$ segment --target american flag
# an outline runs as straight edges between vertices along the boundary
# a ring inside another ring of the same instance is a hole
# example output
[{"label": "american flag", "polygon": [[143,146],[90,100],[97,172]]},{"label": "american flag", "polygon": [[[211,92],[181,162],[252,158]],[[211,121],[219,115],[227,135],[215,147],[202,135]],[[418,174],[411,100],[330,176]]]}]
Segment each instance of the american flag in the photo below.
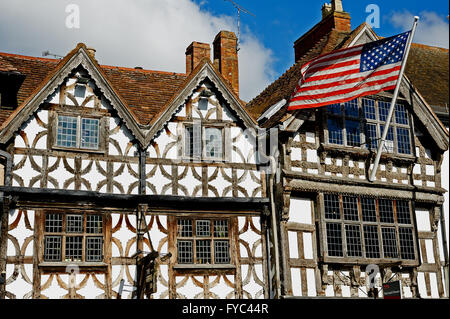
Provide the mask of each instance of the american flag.
[{"label": "american flag", "polygon": [[303,65],[301,69],[302,76],[289,103],[288,110],[292,110],[317,107],[349,101],[361,96],[372,95],[384,90],[390,90],[395,89],[405,52],[408,39],[411,32],[409,31],[398,35],[369,43],[335,51],[318,57]]}]

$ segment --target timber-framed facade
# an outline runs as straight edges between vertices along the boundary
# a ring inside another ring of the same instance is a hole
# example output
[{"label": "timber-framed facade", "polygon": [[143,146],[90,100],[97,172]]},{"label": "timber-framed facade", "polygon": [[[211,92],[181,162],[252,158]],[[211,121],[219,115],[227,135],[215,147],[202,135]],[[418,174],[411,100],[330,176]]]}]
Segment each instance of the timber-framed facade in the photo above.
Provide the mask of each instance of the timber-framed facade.
[{"label": "timber-framed facade", "polygon": [[[215,65],[210,61],[208,45],[195,42],[186,50],[187,74],[181,74],[100,66],[95,59],[95,51],[81,43],[61,61],[8,55],[2,56],[2,60],[16,66],[15,74],[32,74],[33,70],[22,69],[28,60],[47,71],[46,76],[3,123],[1,136],[5,161],[5,182],[2,188],[2,270],[7,275],[0,291],[3,298],[117,298],[121,281],[128,286],[136,286],[136,255],[157,251],[157,288],[152,298],[269,298],[268,241],[267,214],[269,203],[266,184],[267,176],[257,159],[256,122],[247,112],[238,96],[238,82],[227,78],[237,72],[236,37],[232,32],[221,31],[215,39]],[[141,85],[130,94],[126,83],[117,81],[121,77],[128,77]],[[146,105],[136,105],[133,94],[147,94]],[[133,297],[124,293],[123,298]]]},{"label": "timber-framed facade", "polygon": [[[448,154],[448,131],[430,106],[444,104],[436,101],[435,92],[440,92],[441,87],[448,87],[448,50],[412,44],[410,65],[418,62],[417,56],[425,54],[436,63],[438,78],[435,84],[422,82],[416,66],[407,66],[406,75],[403,79],[388,138],[374,182],[368,180],[392,96],[390,91],[316,109],[287,112],[287,103],[301,76],[300,70],[302,65],[315,57],[332,51],[377,40],[378,36],[365,22],[352,31],[349,14],[343,10],[342,1],[332,1],[322,7],[322,20],[294,43],[296,63],[246,106],[265,129],[279,127],[280,172],[276,191],[279,216],[282,298],[338,297],[364,298],[371,297],[383,297],[382,284],[389,281],[400,281],[402,298],[442,298],[448,296],[448,248],[445,235],[444,198],[448,184],[448,169],[441,165]],[[379,271],[375,279],[376,291],[372,289],[368,274],[368,265],[376,265]],[[448,93],[442,92],[438,97],[448,101]],[[422,84],[421,95],[412,83]],[[421,69],[420,74],[434,71]]]},{"label": "timber-framed facade", "polygon": [[[352,31],[349,14],[343,10],[342,1],[334,0],[322,7],[322,20],[294,43],[296,64],[248,104],[240,100],[236,35],[222,30],[213,40],[213,60],[210,45],[194,41],[186,50],[186,74],[99,65],[94,50],[81,43],[61,60],[47,59],[0,53],[0,236],[0,298],[134,298],[136,294],[125,292],[118,296],[123,282],[128,288],[138,285],[138,262],[143,255],[156,256],[156,287],[150,298],[280,298],[341,297],[362,298],[382,296],[381,285],[390,280],[400,280],[403,298],[442,298],[448,296],[448,259],[443,208],[449,174],[443,164],[448,153],[448,131],[435,113],[443,103],[433,94],[448,84],[448,73],[432,84],[424,85],[414,68],[424,54],[441,66],[449,51],[413,44],[410,65],[402,84],[392,126],[374,183],[368,180],[392,91],[318,109],[288,112],[282,102],[289,99],[297,83],[303,63],[333,50],[379,39],[365,22]],[[378,291],[370,290],[368,265],[376,265],[380,271],[374,280]],[[278,141],[266,147],[274,131]]]}]

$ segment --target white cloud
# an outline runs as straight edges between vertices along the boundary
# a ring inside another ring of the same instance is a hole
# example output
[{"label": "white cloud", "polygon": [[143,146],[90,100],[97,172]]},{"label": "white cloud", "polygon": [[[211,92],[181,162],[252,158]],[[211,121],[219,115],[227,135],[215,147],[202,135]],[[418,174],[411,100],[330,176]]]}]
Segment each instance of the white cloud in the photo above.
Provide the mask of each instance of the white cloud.
[{"label": "white cloud", "polygon": [[[0,0],[0,51],[39,56],[46,50],[64,56],[80,42],[93,47],[97,50],[96,56],[100,64],[104,64],[130,67],[141,66],[146,69],[150,69],[185,73],[185,50],[192,41],[211,43],[220,30],[236,31],[235,18],[227,15],[218,16],[206,11],[190,0],[97,0],[93,1],[83,0],[42,0],[38,1],[20,0]],[[273,79],[273,53],[261,43],[256,36],[247,29],[242,32],[239,56],[241,98],[248,101],[264,89]],[[66,20],[68,15],[65,11],[67,4],[77,4],[80,9],[80,29],[70,29],[66,27]]]},{"label": "white cloud", "polygon": [[[449,48],[449,24],[447,18],[439,16],[437,13],[429,11],[424,11],[419,14],[420,18],[414,40],[414,42],[434,46]],[[415,14],[405,10],[401,12],[395,12],[390,15],[389,20],[393,26],[406,30],[411,29]]]}]

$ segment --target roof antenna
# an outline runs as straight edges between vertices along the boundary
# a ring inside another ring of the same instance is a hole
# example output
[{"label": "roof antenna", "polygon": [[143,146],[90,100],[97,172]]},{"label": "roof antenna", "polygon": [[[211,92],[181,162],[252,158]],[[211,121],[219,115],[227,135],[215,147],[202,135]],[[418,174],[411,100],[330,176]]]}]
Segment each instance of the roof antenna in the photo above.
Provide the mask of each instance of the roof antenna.
[{"label": "roof antenna", "polygon": [[255,15],[242,7],[233,1],[231,0],[225,0],[223,1],[228,1],[232,3],[232,4],[237,10],[237,19],[238,35],[236,47],[237,52],[238,51],[240,50],[239,46],[240,32],[240,13],[241,11],[245,13],[249,14],[255,17],[256,17]]},{"label": "roof antenna", "polygon": [[49,50],[45,51],[43,51],[42,54],[42,56],[49,56],[49,55],[54,57],[57,58],[62,59],[63,57],[63,56],[55,54],[49,52]]}]

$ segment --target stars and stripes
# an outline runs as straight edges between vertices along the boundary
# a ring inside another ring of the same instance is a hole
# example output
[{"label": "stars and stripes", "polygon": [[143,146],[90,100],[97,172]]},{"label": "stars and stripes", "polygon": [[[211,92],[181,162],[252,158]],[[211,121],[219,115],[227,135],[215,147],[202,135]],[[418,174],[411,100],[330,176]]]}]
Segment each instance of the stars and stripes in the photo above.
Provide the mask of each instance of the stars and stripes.
[{"label": "stars and stripes", "polygon": [[407,42],[411,32],[409,31],[398,35],[377,41],[332,52],[314,59],[303,66],[301,70],[302,76],[289,103],[288,110],[311,108],[349,101],[361,96],[375,94],[381,91],[395,89],[400,72],[402,62],[405,55]]}]

